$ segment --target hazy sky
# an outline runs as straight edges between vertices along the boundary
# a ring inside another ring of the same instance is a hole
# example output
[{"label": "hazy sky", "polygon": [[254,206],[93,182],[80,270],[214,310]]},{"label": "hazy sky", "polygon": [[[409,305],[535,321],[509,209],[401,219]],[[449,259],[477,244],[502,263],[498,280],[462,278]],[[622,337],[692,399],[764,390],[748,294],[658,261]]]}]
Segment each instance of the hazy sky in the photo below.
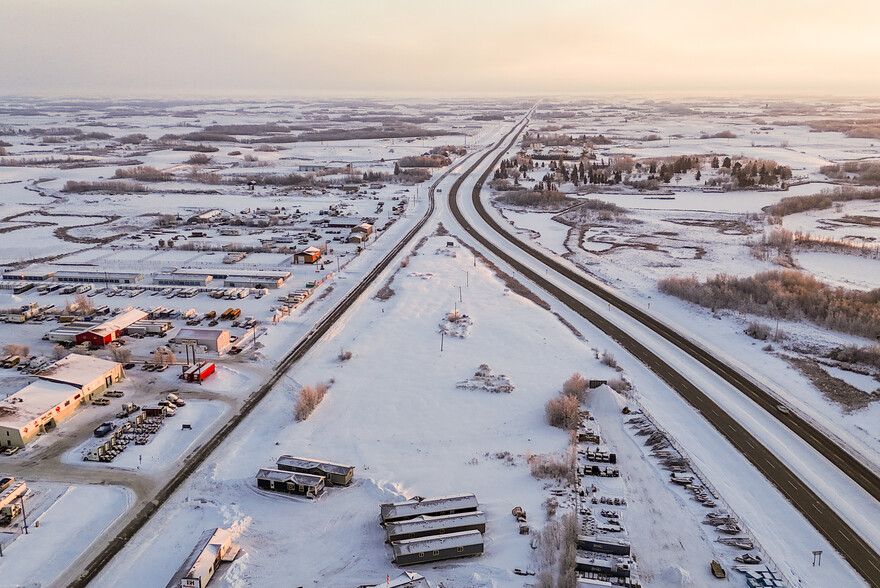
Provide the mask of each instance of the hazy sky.
[{"label": "hazy sky", "polygon": [[417,0],[234,0],[0,0],[0,94],[160,96],[215,95],[219,96],[374,95],[588,94],[610,92],[757,93],[802,93],[876,95],[880,89],[880,2],[865,0],[816,1],[812,0],[560,0],[556,1],[482,0],[428,2]]}]

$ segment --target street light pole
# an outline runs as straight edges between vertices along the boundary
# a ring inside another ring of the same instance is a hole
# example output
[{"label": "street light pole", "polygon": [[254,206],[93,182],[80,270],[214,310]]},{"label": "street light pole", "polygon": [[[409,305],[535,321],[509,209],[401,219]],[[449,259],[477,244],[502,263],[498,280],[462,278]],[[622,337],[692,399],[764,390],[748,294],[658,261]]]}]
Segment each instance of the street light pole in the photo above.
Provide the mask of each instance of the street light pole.
[{"label": "street light pole", "polygon": [[23,520],[24,530],[25,534],[28,534],[28,528],[25,509],[24,502],[24,494],[22,494],[18,497],[20,498]]}]

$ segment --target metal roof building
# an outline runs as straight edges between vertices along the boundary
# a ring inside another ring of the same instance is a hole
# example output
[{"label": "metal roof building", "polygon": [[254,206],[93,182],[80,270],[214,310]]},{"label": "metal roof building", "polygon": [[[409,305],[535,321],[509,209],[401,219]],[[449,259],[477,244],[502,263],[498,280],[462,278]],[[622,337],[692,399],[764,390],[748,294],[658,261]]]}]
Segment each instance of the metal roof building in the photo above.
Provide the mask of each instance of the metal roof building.
[{"label": "metal roof building", "polygon": [[132,284],[144,281],[144,274],[136,272],[108,272],[97,270],[60,270],[55,272],[54,278],[59,282],[88,283],[123,284]]},{"label": "metal roof building", "polygon": [[216,329],[180,328],[174,336],[169,341],[170,344],[179,345],[183,345],[193,342],[197,345],[205,348],[205,350],[220,353],[230,345],[230,334],[229,330],[223,329]]},{"label": "metal roof building", "polygon": [[324,488],[324,480],[322,476],[278,470],[267,468],[261,468],[256,475],[258,488],[266,490],[295,494],[301,494],[311,498],[315,498],[320,495]]},{"label": "metal roof building", "polygon": [[316,460],[286,455],[281,455],[276,462],[279,470],[294,472],[306,473],[325,477],[327,482],[334,485],[346,485],[350,483],[353,476],[354,466],[344,465],[320,460]]},{"label": "metal roof building", "polygon": [[380,505],[380,514],[383,524],[412,518],[422,515],[431,515],[436,516],[449,514],[478,511],[479,504],[474,494],[460,494],[441,497],[428,498],[416,497],[405,501]]},{"label": "metal roof building", "polygon": [[437,516],[421,516],[401,521],[387,523],[385,527],[387,541],[391,542],[434,535],[474,530],[481,532],[485,532],[487,518],[484,512],[480,511],[459,513]]},{"label": "metal roof building", "polygon": [[408,565],[461,557],[479,555],[483,553],[483,535],[478,531],[467,531],[463,532],[404,540],[392,543],[393,560],[396,565]]}]

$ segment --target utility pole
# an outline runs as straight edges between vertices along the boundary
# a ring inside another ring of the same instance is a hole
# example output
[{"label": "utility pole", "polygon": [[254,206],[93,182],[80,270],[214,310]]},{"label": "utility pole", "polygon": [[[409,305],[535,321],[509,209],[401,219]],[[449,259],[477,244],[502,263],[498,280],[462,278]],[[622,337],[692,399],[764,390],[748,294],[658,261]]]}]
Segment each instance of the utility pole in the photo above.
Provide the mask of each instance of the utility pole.
[{"label": "utility pole", "polygon": [[441,330],[441,346],[440,350],[442,353],[444,344],[444,339],[445,331]]},{"label": "utility pole", "polygon": [[25,534],[28,534],[28,528],[25,509],[24,502],[24,494],[21,494],[19,497],[21,504],[22,513],[23,519],[24,530]]},{"label": "utility pole", "polygon": [[463,302],[462,297],[462,287],[460,285],[458,286],[460,297],[460,298],[459,302]]}]

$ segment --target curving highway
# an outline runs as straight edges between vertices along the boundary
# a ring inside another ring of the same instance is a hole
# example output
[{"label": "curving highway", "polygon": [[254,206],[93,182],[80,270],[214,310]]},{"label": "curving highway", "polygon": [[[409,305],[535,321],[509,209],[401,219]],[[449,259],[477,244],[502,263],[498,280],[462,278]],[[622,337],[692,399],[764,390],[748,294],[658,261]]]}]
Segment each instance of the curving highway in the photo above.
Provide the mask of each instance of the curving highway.
[{"label": "curving highway", "polygon": [[[647,366],[690,404],[766,477],[872,587],[880,587],[880,555],[802,480],[743,426],[684,376],[637,339],[557,285],[504,251],[470,224],[458,206],[457,195],[464,177],[460,177],[449,192],[448,202],[451,213],[465,231],[484,247],[542,289],[600,329]],[[779,403],[772,395],[754,382],[686,337],[555,259],[526,245],[501,227],[484,207],[480,199],[482,184],[528,123],[528,114],[517,127],[517,133],[480,176],[471,193],[470,203],[483,222],[499,235],[540,263],[643,324],[683,350],[763,408],[803,439],[875,498],[880,500],[880,479],[871,469],[836,442],[794,413],[781,413],[776,408]]]}]

